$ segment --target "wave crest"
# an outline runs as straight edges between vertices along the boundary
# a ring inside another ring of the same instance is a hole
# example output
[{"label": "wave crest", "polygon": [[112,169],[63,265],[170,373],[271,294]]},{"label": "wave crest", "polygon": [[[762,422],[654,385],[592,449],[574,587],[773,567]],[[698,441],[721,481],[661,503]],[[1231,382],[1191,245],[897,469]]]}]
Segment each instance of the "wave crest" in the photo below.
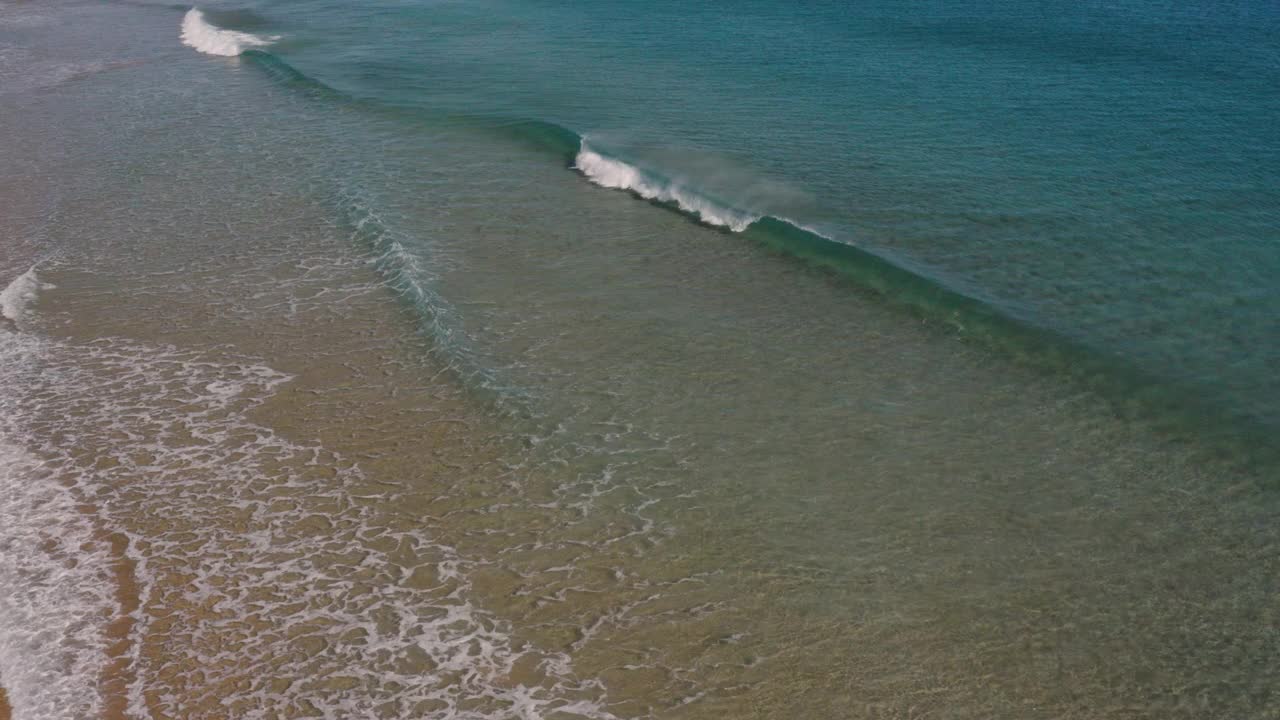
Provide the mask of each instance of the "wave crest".
[{"label": "wave crest", "polygon": [[208,22],[203,13],[197,8],[193,7],[187,12],[182,21],[180,38],[182,43],[200,52],[211,55],[234,57],[251,48],[268,46],[280,37],[276,36],[261,37],[248,33],[220,28]]},{"label": "wave crest", "polygon": [[756,215],[717,203],[685,187],[680,184],[592,150],[584,140],[572,166],[594,183],[602,187],[627,190],[645,199],[673,204],[707,224],[727,228],[735,232],[741,232],[761,217]]},{"label": "wave crest", "polygon": [[16,278],[0,291],[0,315],[16,323],[26,315],[28,303],[33,302],[41,289],[50,289],[54,286],[39,281],[34,265],[24,273]]}]

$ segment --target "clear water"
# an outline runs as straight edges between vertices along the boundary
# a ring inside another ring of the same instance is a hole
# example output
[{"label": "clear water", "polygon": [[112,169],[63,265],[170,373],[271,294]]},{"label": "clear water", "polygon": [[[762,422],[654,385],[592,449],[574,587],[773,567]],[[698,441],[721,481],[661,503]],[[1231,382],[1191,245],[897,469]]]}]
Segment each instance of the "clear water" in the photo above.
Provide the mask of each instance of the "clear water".
[{"label": "clear water", "polygon": [[1266,717],[1275,714],[1280,520],[1276,481],[1280,146],[1280,15],[1267,3],[1159,6],[896,3],[560,3],[522,2],[248,3],[188,6],[67,2],[0,6],[0,281],[10,308],[0,326],[0,611],[0,683],[17,717],[865,718]]},{"label": "clear water", "polygon": [[736,208],[786,218],[840,242],[859,246],[1032,325],[1048,328],[1163,379],[1187,382],[1241,414],[1275,424],[1280,395],[1274,372],[1280,353],[1277,228],[1280,179],[1280,93],[1276,88],[1280,17],[1269,2],[1116,5],[1112,4],[815,2],[649,3],[481,3],[362,4],[358,11],[329,3],[255,4],[270,32],[289,30],[273,54],[342,93],[386,106],[415,109],[425,125],[444,114],[547,121],[588,137],[594,145]]}]

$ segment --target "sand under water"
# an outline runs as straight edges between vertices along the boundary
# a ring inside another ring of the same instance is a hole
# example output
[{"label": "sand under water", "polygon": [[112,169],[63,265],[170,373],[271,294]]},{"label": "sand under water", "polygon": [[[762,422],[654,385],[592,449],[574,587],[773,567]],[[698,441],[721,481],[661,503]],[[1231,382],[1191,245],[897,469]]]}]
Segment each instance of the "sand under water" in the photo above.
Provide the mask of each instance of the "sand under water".
[{"label": "sand under water", "polygon": [[[0,5],[0,78],[41,76],[0,107],[0,550],[0,718],[597,718],[1265,718],[1280,712],[1273,670],[1280,657],[1280,503],[1273,469],[1151,416],[1148,405],[1005,353],[847,276],[825,272],[678,212],[681,197],[659,206],[616,191],[618,166],[547,163],[536,141],[328,99],[260,58],[194,52],[190,43],[238,41],[184,8],[71,3]],[[263,41],[285,33],[252,14],[230,14]]]}]

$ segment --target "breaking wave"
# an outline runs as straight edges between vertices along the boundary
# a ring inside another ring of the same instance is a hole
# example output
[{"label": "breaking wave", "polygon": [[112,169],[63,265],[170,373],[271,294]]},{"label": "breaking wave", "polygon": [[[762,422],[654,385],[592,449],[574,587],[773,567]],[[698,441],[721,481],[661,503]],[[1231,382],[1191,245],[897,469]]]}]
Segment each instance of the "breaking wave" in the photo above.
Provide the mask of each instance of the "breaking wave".
[{"label": "breaking wave", "polygon": [[[41,456],[28,449],[29,431],[23,422],[24,408],[48,358],[49,343],[32,334],[0,326],[0,434],[0,680],[15,717],[69,719],[99,716],[103,706],[98,684],[108,663],[106,624],[120,612],[114,596],[110,550],[80,506],[82,501]],[[28,305],[43,286],[32,267],[0,291],[0,309],[4,317],[16,323],[28,314]]]},{"label": "breaking wave", "polygon": [[400,232],[395,222],[378,211],[376,204],[359,192],[342,190],[335,198],[342,224],[350,233],[353,240],[366,248],[374,258],[372,263],[390,289],[415,311],[421,332],[430,342],[430,354],[445,366],[463,386],[490,401],[498,411],[527,416],[529,399],[525,391],[506,382],[493,367],[479,356],[457,310],[436,289],[437,279],[434,270],[447,261],[438,255],[428,258],[423,255],[430,252],[427,245]]},{"label": "breaking wave", "polygon": [[232,57],[237,56],[248,49],[267,46],[280,38],[276,36],[260,37],[252,34],[220,28],[208,22],[201,10],[193,7],[187,12],[182,21],[180,39],[186,45],[200,52],[211,55]]},{"label": "breaking wave", "polygon": [[[1007,354],[1019,361],[1066,375],[1112,402],[1117,411],[1127,416],[1136,412],[1152,417],[1178,434],[1195,435],[1231,455],[1280,462],[1274,443],[1261,440],[1274,431],[1240,409],[1212,401],[1197,384],[1154,374],[1053,329],[1036,324],[1003,307],[961,291],[932,270],[843,239],[835,239],[793,220],[735,206],[706,192],[696,182],[677,179],[659,169],[637,166],[590,145],[582,135],[559,125],[537,119],[449,116],[448,121],[467,124],[549,155],[600,187],[622,190],[716,228],[735,233],[770,250],[828,271],[913,313]],[[279,82],[316,97],[356,102],[264,50],[250,50],[244,56]],[[408,122],[423,122],[422,109],[385,106],[369,101],[357,101],[360,106],[375,112],[392,110]],[[397,261],[391,275],[399,280],[413,275],[415,269]],[[396,259],[399,253],[384,254],[385,260]]]},{"label": "breaking wave", "polygon": [[574,162],[574,167],[592,182],[603,187],[627,190],[645,199],[663,203],[672,203],[682,210],[695,216],[704,223],[741,232],[761,217],[760,216],[716,202],[677,182],[611,157],[595,152],[584,140]]},{"label": "breaking wave", "polygon": [[51,285],[40,282],[34,266],[9,283],[0,293],[0,316],[17,323],[26,315],[28,305],[35,300],[41,289],[52,289]]}]

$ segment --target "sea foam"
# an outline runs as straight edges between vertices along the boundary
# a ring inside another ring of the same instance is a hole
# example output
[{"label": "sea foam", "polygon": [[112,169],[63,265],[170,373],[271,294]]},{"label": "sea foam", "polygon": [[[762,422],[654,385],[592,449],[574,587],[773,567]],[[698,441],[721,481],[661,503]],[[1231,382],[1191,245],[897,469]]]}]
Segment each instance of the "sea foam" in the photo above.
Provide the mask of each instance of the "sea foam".
[{"label": "sea foam", "polygon": [[584,140],[575,159],[574,167],[592,182],[602,187],[627,190],[645,199],[674,204],[682,210],[693,215],[706,224],[727,228],[735,232],[741,232],[757,220],[759,216],[717,203],[684,186],[677,182],[665,179],[622,161],[596,152]]},{"label": "sea foam", "polygon": [[105,623],[120,611],[114,598],[109,548],[96,534],[91,518],[79,510],[80,498],[57,477],[44,458],[31,453],[24,446],[31,436],[21,422],[24,390],[44,362],[47,343],[28,334],[0,330],[0,420],[0,679],[15,717],[57,720],[100,716],[103,703],[97,684],[108,662]]},{"label": "sea foam", "polygon": [[259,37],[252,34],[220,28],[208,22],[201,10],[193,7],[187,12],[182,21],[180,39],[186,45],[200,52],[211,55],[232,57],[239,55],[247,49],[266,46],[279,39],[278,36]]},{"label": "sea foam", "polygon": [[52,285],[40,283],[34,266],[13,280],[0,293],[0,315],[16,323],[26,315],[29,304],[34,301],[41,289],[52,289]]},{"label": "sea foam", "polygon": [[[387,527],[370,508],[371,499],[392,502],[390,486],[371,483],[356,463],[318,444],[287,439],[251,419],[252,412],[294,377],[225,350],[198,351],[104,337],[87,344],[45,341],[37,362],[21,365],[6,330],[0,329],[0,377],[16,380],[0,386],[0,491],[0,556],[0,671],[18,717],[78,718],[99,716],[102,703],[96,688],[106,660],[100,621],[121,613],[111,602],[111,581],[91,574],[111,567],[107,548],[94,549],[90,516],[76,508],[90,498],[102,529],[124,538],[140,600],[125,655],[133,679],[125,691],[129,717],[190,716],[198,707],[222,705],[231,717],[326,717],[417,716],[471,718],[577,717],[610,720],[600,682],[575,676],[565,650],[540,650],[511,637],[508,625],[471,602],[473,574],[482,562],[433,537],[423,524]],[[142,647],[168,637],[165,662],[149,661]],[[520,683],[518,665],[543,668],[537,677]],[[8,437],[25,448],[9,453]],[[74,452],[62,440],[76,437]]]}]

